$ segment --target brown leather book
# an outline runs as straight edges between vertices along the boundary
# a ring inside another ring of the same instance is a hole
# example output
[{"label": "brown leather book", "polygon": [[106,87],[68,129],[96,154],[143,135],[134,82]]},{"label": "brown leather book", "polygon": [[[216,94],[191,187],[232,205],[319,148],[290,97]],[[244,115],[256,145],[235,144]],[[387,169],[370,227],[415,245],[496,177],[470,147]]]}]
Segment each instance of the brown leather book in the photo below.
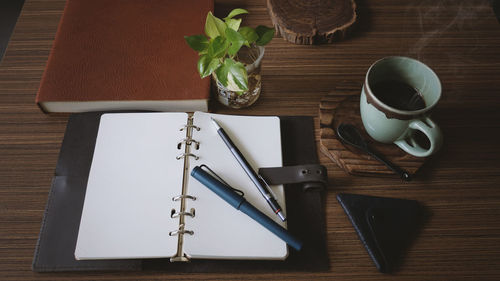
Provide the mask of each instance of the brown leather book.
[{"label": "brown leather book", "polygon": [[185,0],[181,1],[155,0],[67,0],[66,4],[36,99],[37,104],[46,112],[76,112],[106,110],[146,110],[169,111],[207,111],[210,86],[210,78],[201,79],[196,69],[197,55],[186,43],[183,36],[188,35],[203,34],[206,14],[213,9],[213,0]]}]

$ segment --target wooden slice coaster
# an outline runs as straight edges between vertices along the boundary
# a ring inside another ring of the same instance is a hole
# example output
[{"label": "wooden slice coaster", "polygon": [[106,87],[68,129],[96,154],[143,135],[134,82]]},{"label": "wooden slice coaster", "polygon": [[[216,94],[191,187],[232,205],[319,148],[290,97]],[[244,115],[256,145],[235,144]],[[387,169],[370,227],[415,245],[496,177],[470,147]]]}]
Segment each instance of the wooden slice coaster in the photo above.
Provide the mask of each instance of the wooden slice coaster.
[{"label": "wooden slice coaster", "polygon": [[344,37],[347,30],[353,25],[357,18],[356,11],[356,5],[354,0],[316,0],[312,1],[292,0],[267,0],[267,8],[274,26],[279,34],[287,41],[297,44],[309,44],[330,43]]},{"label": "wooden slice coaster", "polygon": [[349,145],[344,145],[337,136],[333,128],[337,128],[340,123],[347,123],[355,125],[367,141],[372,148],[379,152],[390,161],[406,170],[413,176],[428,158],[415,157],[406,153],[394,144],[385,144],[377,142],[370,137],[365,131],[360,117],[359,107],[360,85],[359,89],[338,89],[325,96],[320,102],[320,150],[333,161],[350,174],[359,175],[384,176],[390,176],[395,175],[393,171],[377,160]]}]

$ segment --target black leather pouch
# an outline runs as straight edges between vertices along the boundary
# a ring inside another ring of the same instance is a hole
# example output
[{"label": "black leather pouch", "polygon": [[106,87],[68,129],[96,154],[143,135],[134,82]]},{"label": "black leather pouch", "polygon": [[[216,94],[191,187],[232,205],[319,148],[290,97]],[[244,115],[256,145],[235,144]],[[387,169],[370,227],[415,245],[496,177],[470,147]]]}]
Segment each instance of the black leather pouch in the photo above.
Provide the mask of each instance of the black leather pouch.
[{"label": "black leather pouch", "polygon": [[377,268],[380,272],[387,273],[395,271],[401,263],[403,254],[416,234],[423,221],[423,208],[417,201],[411,200],[379,197],[350,194],[338,194],[337,198],[355,229],[360,239]]}]

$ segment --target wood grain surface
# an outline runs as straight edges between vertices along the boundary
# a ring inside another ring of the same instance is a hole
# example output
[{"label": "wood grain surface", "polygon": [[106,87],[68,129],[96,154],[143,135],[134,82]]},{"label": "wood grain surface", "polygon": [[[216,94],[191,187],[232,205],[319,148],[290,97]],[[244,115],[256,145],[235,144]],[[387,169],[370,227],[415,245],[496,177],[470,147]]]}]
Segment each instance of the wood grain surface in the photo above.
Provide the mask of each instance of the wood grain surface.
[{"label": "wood grain surface", "polygon": [[[27,0],[0,68],[0,280],[151,280],[174,279],[231,280],[235,279],[336,280],[494,280],[500,279],[500,102],[500,25],[487,1],[437,1],[357,0],[359,15],[355,32],[347,39],[337,43],[317,46],[295,45],[276,37],[267,47],[262,67],[263,89],[261,97],[250,109],[232,110],[216,104],[211,108],[218,113],[251,115],[306,115],[316,117],[316,134],[319,141],[318,109],[321,98],[341,83],[352,83],[360,88],[367,69],[374,61],[384,56],[403,55],[419,59],[434,69],[441,79],[443,87],[443,98],[434,111],[433,118],[442,128],[445,139],[443,149],[420,169],[418,177],[408,183],[395,179],[351,176],[319,152],[320,160],[328,169],[330,185],[326,194],[326,218],[330,271],[317,273],[285,272],[278,274],[172,274],[164,272],[126,272],[38,274],[31,271],[32,258],[48,193],[68,115],[45,115],[36,107],[34,100],[64,5],[64,0]],[[430,210],[431,216],[407,254],[400,270],[393,275],[384,275],[377,271],[335,197],[340,192],[419,200]],[[242,7],[251,13],[244,18],[247,25],[272,25],[264,0],[215,0],[216,15],[223,17],[233,8]]]}]

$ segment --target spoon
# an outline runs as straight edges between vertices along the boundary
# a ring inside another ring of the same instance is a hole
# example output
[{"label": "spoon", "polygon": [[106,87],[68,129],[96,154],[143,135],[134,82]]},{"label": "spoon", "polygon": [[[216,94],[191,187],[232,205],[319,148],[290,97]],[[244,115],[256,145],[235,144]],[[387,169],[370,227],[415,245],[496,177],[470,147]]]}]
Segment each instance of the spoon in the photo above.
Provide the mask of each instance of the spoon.
[{"label": "spoon", "polygon": [[376,159],[384,164],[393,171],[400,176],[403,180],[407,181],[411,180],[410,174],[403,169],[397,166],[382,156],[377,152],[371,148],[356,128],[356,127],[350,124],[346,124],[342,123],[337,128],[337,134],[340,138],[344,142],[353,146],[363,151]]}]

